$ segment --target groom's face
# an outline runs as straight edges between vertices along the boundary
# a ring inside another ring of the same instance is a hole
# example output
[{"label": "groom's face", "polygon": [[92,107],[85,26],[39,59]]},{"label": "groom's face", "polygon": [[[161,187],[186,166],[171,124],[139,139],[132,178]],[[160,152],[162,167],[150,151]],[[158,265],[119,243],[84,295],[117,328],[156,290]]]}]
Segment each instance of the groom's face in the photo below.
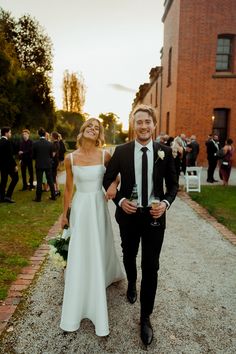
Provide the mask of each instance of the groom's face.
[{"label": "groom's face", "polygon": [[146,112],[138,111],[134,116],[134,130],[136,134],[136,140],[142,144],[145,144],[149,142],[152,138],[155,128],[152,117]]}]

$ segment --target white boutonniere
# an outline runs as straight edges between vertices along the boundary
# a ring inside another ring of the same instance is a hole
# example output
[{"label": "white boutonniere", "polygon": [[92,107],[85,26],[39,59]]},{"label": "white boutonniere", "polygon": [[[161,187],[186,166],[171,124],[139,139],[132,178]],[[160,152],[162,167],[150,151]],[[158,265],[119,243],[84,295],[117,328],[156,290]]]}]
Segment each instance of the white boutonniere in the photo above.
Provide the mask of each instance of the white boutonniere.
[{"label": "white boutonniere", "polygon": [[157,152],[157,157],[155,161],[155,164],[159,159],[163,160],[165,156],[165,152],[162,150],[160,148]]}]

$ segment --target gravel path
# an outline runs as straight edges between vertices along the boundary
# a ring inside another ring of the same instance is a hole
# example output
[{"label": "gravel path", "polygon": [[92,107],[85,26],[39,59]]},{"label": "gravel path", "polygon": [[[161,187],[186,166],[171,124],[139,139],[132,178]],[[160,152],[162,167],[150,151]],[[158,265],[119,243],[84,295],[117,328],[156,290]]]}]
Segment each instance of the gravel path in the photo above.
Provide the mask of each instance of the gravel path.
[{"label": "gravel path", "polygon": [[[202,353],[221,354],[236,354],[236,298],[235,294],[236,276],[235,260],[236,256],[236,247],[223,238],[215,229],[192,210],[185,202],[178,198],[168,212],[168,225],[161,257],[161,265],[158,290],[155,309],[152,319],[155,337],[152,343],[148,348],[148,353],[169,354],[198,354]],[[84,320],[79,331],[72,333],[64,334],[59,326],[64,280],[63,272],[55,269],[48,259],[32,286],[12,321],[13,331],[5,334],[0,345],[0,354],[29,354],[116,353],[133,354],[146,352],[139,338],[139,302],[131,305],[125,300],[126,280],[113,285],[107,289],[110,324],[110,335],[105,338],[97,337],[94,333],[94,327],[88,320]],[[117,225],[114,221],[115,240],[120,257],[121,253]],[[110,211],[113,216],[114,210],[113,203],[109,202]]]}]

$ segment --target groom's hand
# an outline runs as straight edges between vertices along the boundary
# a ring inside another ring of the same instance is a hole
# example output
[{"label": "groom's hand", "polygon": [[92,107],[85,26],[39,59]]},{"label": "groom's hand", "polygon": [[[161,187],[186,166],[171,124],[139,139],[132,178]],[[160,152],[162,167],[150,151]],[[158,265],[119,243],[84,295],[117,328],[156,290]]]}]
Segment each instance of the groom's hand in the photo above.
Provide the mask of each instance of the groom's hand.
[{"label": "groom's hand", "polygon": [[158,206],[154,209],[150,209],[150,214],[155,218],[159,218],[163,215],[166,210],[167,206],[165,202],[160,202]]},{"label": "groom's hand", "polygon": [[137,210],[137,206],[132,203],[132,201],[127,200],[129,199],[124,199],[121,204],[121,208],[124,209],[122,210],[128,214],[132,214],[136,212]]}]

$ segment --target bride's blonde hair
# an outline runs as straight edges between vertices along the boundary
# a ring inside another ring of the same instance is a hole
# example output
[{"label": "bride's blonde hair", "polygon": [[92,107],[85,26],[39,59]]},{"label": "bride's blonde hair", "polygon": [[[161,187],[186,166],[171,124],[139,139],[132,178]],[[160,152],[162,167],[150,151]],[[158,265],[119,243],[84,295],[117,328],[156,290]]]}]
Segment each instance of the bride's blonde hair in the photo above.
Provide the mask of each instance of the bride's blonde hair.
[{"label": "bride's blonde hair", "polygon": [[89,119],[85,121],[82,125],[80,129],[80,132],[77,137],[77,147],[81,146],[83,137],[84,130],[88,127],[91,122],[95,121],[98,123],[99,127],[99,133],[98,137],[96,141],[96,146],[101,147],[104,145],[104,129],[100,121],[96,118],[89,118]]}]

